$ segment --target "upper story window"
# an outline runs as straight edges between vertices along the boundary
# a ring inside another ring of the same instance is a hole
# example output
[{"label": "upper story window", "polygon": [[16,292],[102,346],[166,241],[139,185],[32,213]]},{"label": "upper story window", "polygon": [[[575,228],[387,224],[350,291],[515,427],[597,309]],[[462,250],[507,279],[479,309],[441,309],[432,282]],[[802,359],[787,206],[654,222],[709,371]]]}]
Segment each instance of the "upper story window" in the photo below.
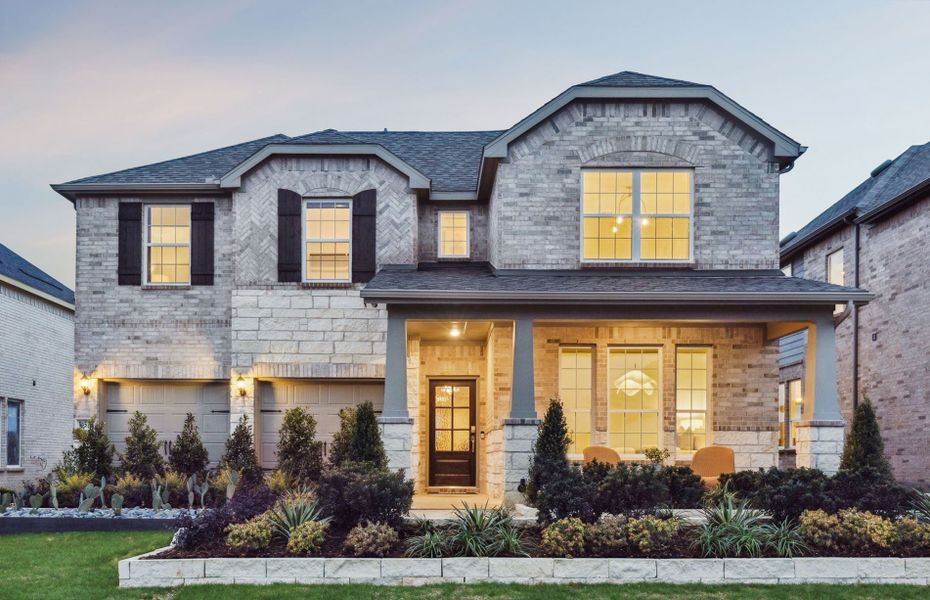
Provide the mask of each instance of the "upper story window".
[{"label": "upper story window", "polygon": [[440,211],[438,215],[438,258],[469,258],[469,213],[465,211]]},{"label": "upper story window", "polygon": [[792,277],[793,275],[793,267],[792,263],[789,263],[784,266],[781,270],[785,276]]},{"label": "upper story window", "polygon": [[693,202],[692,172],[688,170],[666,170],[588,170],[583,173],[582,196],[582,260],[588,262],[621,261],[688,261],[691,257]]},{"label": "upper story window", "polygon": [[304,280],[310,282],[347,282],[351,280],[351,199],[339,199],[337,200],[309,200],[304,202],[304,232],[305,262]]},{"label": "upper story window", "polygon": [[[832,284],[841,285],[845,285],[844,253],[842,248],[841,248],[829,254],[826,258],[826,268],[827,282]],[[836,304],[833,312],[838,313],[845,311],[845,304]]]},{"label": "upper story window", "polygon": [[191,205],[147,205],[144,212],[145,250],[145,283],[155,285],[186,285],[190,283]]}]

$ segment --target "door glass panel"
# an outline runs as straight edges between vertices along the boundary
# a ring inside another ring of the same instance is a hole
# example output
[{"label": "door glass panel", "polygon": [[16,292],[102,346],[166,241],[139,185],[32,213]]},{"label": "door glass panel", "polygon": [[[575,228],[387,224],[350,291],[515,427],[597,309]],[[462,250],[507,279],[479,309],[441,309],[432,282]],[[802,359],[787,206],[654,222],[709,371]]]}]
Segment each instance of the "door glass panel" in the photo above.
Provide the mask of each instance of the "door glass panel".
[{"label": "door glass panel", "polygon": [[451,406],[452,388],[447,386],[437,386],[435,389],[435,406]]},{"label": "door glass panel", "polygon": [[454,429],[463,429],[468,430],[470,426],[470,410],[466,408],[454,408]]},{"label": "door glass panel", "polygon": [[435,405],[433,420],[433,426],[435,430],[435,451],[446,452],[470,452],[471,424],[471,391],[470,386],[448,385],[434,387]]},{"label": "door glass panel", "polygon": [[451,409],[445,408],[436,408],[436,414],[435,425],[437,429],[450,429],[452,426],[452,413]]},{"label": "door glass panel", "polygon": [[435,433],[435,451],[451,451],[452,447],[451,431],[441,431],[437,430]]},{"label": "door glass panel", "polygon": [[463,386],[455,386],[452,388],[453,392],[453,398],[454,406],[459,407],[468,407],[470,404],[470,388]]},{"label": "door glass panel", "polygon": [[467,430],[455,430],[453,433],[453,451],[460,452],[465,452],[469,451],[469,440],[470,432]]}]

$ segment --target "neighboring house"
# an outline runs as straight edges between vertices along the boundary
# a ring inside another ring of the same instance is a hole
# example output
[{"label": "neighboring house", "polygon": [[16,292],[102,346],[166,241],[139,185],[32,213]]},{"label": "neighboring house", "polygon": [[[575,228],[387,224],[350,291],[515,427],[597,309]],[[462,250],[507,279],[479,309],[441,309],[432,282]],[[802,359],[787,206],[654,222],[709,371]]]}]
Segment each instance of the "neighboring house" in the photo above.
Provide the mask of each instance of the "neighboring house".
[{"label": "neighboring house", "polygon": [[22,482],[46,476],[70,446],[73,422],[72,379],[74,352],[74,292],[5,246],[0,243],[0,488],[21,489]]},{"label": "neighboring house", "polygon": [[[911,147],[895,159],[883,162],[862,183],[797,232],[786,237],[781,244],[781,265],[795,276],[866,288],[876,296],[867,307],[838,305],[835,310],[838,384],[841,411],[848,422],[856,403],[866,397],[873,403],[896,476],[904,481],[930,483],[930,375],[930,243],[930,143]],[[805,339],[796,334],[782,341],[780,381],[789,404],[798,397],[806,374],[796,358],[804,352]]]},{"label": "neighboring house", "polygon": [[586,445],[608,445],[634,460],[651,446],[665,447],[687,462],[695,449],[712,444],[733,447],[739,468],[767,466],[777,462],[775,396],[778,378],[777,338],[805,327],[816,333],[806,359],[818,365],[806,394],[807,444],[798,461],[834,470],[839,457],[834,438],[843,432],[836,396],[832,306],[871,298],[862,290],[784,276],[778,269],[778,182],[805,148],[710,86],[623,71],[570,88],[507,130],[467,132],[318,132],[297,137],[278,135],[192,156],[52,186],[72,202],[77,212],[77,368],[95,382],[91,394],[75,396],[78,417],[101,416],[114,440],[123,438],[130,411],[144,410],[168,447],[188,410],[196,414],[214,461],[231,426],[244,414],[253,420],[261,462],[271,468],[283,410],[303,405],[316,415],[322,440],[332,439],[339,408],[370,399],[379,411],[390,462],[411,472],[418,491],[474,489],[498,497],[524,479],[538,420],[553,397],[565,402],[576,457]]}]

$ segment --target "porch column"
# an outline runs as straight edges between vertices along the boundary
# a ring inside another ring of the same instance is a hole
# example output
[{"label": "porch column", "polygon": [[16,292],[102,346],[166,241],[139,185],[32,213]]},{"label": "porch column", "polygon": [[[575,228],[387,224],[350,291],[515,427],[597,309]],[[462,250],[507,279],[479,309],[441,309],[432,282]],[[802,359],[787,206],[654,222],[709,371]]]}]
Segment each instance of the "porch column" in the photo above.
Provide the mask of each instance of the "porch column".
[{"label": "porch column", "polygon": [[385,377],[383,413],[379,418],[382,438],[387,456],[389,468],[393,470],[404,469],[410,475],[412,460],[412,420],[409,416],[407,405],[407,347],[406,318],[391,314],[389,309],[386,338]]},{"label": "porch column", "polygon": [[524,501],[521,494],[516,491],[527,477],[540,422],[537,418],[535,406],[534,358],[533,337],[533,322],[531,318],[518,317],[514,321],[512,374],[511,387],[511,404],[510,417],[503,420],[504,484],[504,502],[509,505]]},{"label": "porch column", "polygon": [[525,318],[514,319],[513,367],[512,372],[512,397],[510,418],[515,419],[536,419],[535,398],[533,343],[533,323],[531,319]]},{"label": "porch column", "polygon": [[804,421],[797,424],[796,462],[798,467],[817,468],[831,475],[838,470],[843,448],[845,423],[839,408],[837,388],[835,331],[832,314],[818,317],[809,325],[805,359],[805,398]]}]

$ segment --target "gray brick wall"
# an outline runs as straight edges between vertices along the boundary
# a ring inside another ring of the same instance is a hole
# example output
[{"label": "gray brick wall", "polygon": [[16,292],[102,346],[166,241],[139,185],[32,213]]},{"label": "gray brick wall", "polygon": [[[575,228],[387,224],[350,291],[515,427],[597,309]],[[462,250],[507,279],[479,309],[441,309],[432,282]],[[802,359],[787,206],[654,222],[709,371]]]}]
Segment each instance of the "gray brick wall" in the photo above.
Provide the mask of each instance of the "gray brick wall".
[{"label": "gray brick wall", "polygon": [[444,210],[465,211],[469,213],[469,231],[470,261],[488,261],[488,205],[471,202],[443,202],[420,202],[418,210],[418,234],[419,238],[418,261],[423,262],[437,262],[438,248],[438,213]]}]

